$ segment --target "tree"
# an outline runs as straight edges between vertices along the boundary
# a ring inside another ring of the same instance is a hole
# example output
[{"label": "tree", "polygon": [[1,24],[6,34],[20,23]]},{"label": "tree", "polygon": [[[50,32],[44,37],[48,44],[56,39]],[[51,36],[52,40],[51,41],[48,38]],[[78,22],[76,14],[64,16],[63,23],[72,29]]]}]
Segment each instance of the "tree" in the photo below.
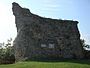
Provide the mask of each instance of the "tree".
[{"label": "tree", "polygon": [[14,63],[15,62],[15,58],[14,53],[13,46],[11,46],[12,42],[11,44],[12,40],[12,38],[11,38],[7,40],[7,43],[2,45],[0,49],[0,63],[3,63],[1,64],[6,63],[4,64],[10,63]]},{"label": "tree", "polygon": [[90,45],[86,44],[84,39],[81,39],[81,43],[84,49],[89,49],[90,47]]},{"label": "tree", "polygon": [[83,39],[81,39],[81,43],[84,48],[85,45],[85,40]]},{"label": "tree", "polygon": [[86,44],[88,45],[86,45],[83,47],[90,48],[90,45]]}]

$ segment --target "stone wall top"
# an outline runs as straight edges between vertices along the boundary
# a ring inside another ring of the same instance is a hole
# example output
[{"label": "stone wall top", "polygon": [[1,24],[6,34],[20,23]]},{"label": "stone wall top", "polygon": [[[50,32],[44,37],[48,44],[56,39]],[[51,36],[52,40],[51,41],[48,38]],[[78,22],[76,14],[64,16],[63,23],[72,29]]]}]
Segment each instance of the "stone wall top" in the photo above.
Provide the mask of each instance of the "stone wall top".
[{"label": "stone wall top", "polygon": [[67,24],[65,23],[70,24],[72,23],[73,24],[78,24],[78,21],[68,20],[57,19],[47,18],[39,16],[30,12],[30,10],[26,8],[22,8],[18,3],[13,2],[12,4],[12,8],[13,14],[16,16],[14,17],[19,17],[20,18],[21,17],[26,18],[24,17],[28,18],[26,17],[37,19],[47,19],[48,21],[59,22]]}]

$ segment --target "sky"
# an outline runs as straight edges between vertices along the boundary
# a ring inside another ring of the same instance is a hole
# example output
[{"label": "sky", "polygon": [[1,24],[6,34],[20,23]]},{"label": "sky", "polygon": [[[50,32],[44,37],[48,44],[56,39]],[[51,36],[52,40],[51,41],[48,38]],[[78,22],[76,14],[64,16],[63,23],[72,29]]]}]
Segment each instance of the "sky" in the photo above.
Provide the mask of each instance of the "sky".
[{"label": "sky", "polygon": [[50,18],[60,19],[67,20],[72,20],[80,22],[78,23],[78,27],[81,35],[81,38],[85,40],[87,42],[85,43],[90,45],[90,25],[89,27],[90,23],[90,0],[0,0],[0,43],[5,42],[8,40],[6,39],[13,38],[13,40],[14,40],[17,34],[17,32],[15,22],[15,18],[12,12],[12,3],[15,2],[19,4],[21,6],[25,8],[29,8],[31,12],[40,16]]}]

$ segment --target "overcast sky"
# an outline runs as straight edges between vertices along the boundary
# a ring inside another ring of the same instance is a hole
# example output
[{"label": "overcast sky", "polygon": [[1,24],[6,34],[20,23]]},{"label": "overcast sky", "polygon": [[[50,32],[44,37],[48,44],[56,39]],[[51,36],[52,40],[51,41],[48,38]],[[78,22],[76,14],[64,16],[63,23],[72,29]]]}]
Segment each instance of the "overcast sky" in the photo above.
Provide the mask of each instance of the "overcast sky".
[{"label": "overcast sky", "polygon": [[16,2],[20,4],[21,6],[25,8],[29,8],[31,12],[40,16],[53,18],[60,19],[76,20],[80,22],[79,23],[78,25],[81,36],[81,38],[85,39],[87,44],[90,44],[90,0],[0,0],[0,42],[4,42],[11,37],[12,38],[14,39],[15,38],[17,33],[16,29],[14,16],[12,12],[12,2]]}]

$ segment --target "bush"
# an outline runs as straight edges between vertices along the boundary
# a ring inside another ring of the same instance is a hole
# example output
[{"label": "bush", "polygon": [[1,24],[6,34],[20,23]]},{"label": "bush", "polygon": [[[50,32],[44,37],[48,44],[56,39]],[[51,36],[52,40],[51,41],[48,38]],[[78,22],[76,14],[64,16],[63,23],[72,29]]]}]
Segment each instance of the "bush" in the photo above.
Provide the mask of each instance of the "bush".
[{"label": "bush", "polygon": [[14,53],[12,46],[10,46],[6,48],[1,48],[0,51],[0,64],[10,64],[15,62],[15,58]]}]

